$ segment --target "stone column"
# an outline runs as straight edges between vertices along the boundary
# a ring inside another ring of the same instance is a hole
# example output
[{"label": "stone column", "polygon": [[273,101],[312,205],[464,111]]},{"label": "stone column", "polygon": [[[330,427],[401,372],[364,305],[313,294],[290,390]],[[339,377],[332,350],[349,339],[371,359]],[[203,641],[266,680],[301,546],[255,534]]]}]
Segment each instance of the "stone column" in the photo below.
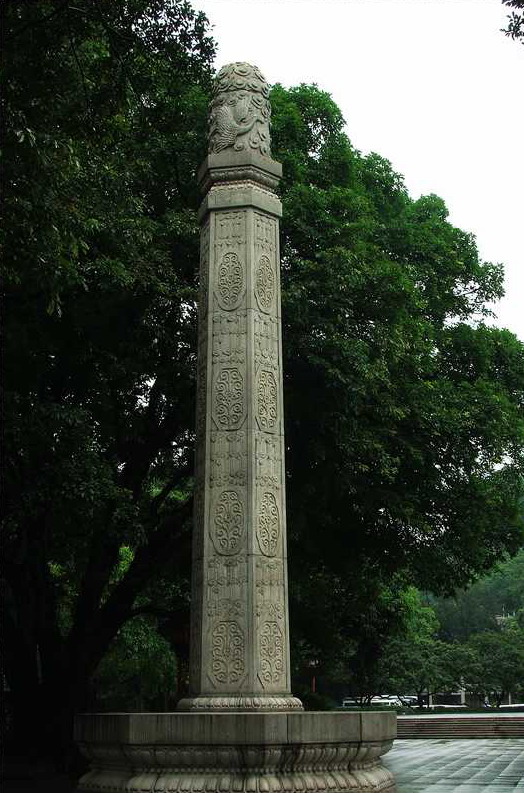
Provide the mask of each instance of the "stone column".
[{"label": "stone column", "polygon": [[91,767],[79,782],[78,793],[165,791],[173,793],[326,793],[396,793],[392,774],[380,764],[380,757],[389,750],[396,733],[396,713],[306,712],[290,691],[286,564],[281,341],[278,233],[280,203],[275,193],[281,169],[270,157],[268,87],[256,67],[236,62],[219,71],[212,105],[209,154],[199,174],[205,196],[201,210],[201,282],[197,407],[197,450],[192,610],[191,693],[175,713],[114,713],[77,715],[74,736]]},{"label": "stone column", "polygon": [[301,702],[290,694],[289,637],[287,595],[284,443],[279,263],[279,221],[282,206],[275,192],[282,168],[270,155],[268,86],[258,69],[243,62],[224,66],[217,75],[210,116],[209,153],[200,170],[199,181],[205,195],[200,211],[201,243],[197,401],[197,436],[191,618],[190,696],[179,704],[181,710],[301,710]]}]

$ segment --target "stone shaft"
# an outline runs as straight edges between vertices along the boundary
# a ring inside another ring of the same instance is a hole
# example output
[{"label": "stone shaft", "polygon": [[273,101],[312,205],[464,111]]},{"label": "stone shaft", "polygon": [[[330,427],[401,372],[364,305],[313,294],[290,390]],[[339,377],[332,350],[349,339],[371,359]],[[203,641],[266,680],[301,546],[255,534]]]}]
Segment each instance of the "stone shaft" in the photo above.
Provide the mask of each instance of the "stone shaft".
[{"label": "stone shaft", "polygon": [[206,194],[200,211],[201,244],[197,394],[197,430],[190,671],[190,698],[181,702],[181,709],[300,709],[301,703],[290,695],[285,516],[284,448],[279,261],[279,219],[282,205],[275,193],[282,167],[261,151],[260,140],[269,152],[268,125],[254,134],[251,113],[262,119],[260,101],[265,103],[264,121],[270,116],[260,74],[244,64],[233,64],[218,74],[219,91],[211,108],[240,108],[235,134],[217,139],[216,111],[211,115],[210,152],[198,175]]},{"label": "stone shaft", "polygon": [[[197,436],[191,643],[191,699],[181,707],[200,708],[293,708],[301,705],[290,696],[286,556],[279,255],[279,229],[280,201],[262,181],[278,171],[273,162],[273,173],[263,168],[257,185],[253,155],[209,155],[202,177],[212,182],[202,208],[201,278],[197,395]],[[251,169],[250,178],[222,182],[225,169],[231,175]],[[212,183],[215,169],[219,171],[220,181]]]}]

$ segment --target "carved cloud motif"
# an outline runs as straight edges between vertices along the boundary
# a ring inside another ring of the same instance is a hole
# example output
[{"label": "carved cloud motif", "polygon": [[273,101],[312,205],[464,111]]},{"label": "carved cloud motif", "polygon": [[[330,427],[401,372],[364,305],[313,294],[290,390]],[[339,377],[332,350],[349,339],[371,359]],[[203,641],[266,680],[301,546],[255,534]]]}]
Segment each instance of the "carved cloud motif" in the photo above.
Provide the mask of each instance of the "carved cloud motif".
[{"label": "carved cloud motif", "polygon": [[277,502],[275,497],[272,493],[266,492],[262,496],[260,501],[257,530],[257,538],[260,549],[265,556],[271,557],[276,555],[280,536],[280,517]]},{"label": "carved cloud motif", "polygon": [[238,553],[242,544],[245,526],[243,504],[236,492],[227,490],[222,493],[216,505],[214,519],[211,532],[211,538],[216,550],[219,554],[229,555]]},{"label": "carved cloud motif", "polygon": [[222,68],[215,79],[214,96],[210,106],[209,153],[218,153],[231,147],[234,151],[254,150],[265,156],[270,157],[270,137],[269,128],[270,120],[269,87],[257,67],[244,63],[232,63]]},{"label": "carved cloud motif", "polygon": [[225,684],[238,683],[245,672],[245,643],[243,631],[239,624],[234,620],[225,620],[217,624],[213,631],[212,640],[212,676],[217,683]]},{"label": "carved cloud motif", "polygon": [[260,309],[265,312],[269,311],[272,306],[275,294],[275,277],[272,265],[267,255],[262,255],[259,260],[255,275],[255,293]]}]

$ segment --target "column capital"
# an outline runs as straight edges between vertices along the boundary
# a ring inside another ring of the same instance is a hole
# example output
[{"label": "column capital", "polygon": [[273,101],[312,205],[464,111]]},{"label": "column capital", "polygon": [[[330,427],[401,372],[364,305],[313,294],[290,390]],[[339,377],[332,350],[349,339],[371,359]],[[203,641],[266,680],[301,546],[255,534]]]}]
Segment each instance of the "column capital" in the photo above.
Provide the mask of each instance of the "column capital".
[{"label": "column capital", "polygon": [[282,165],[278,162],[269,157],[264,156],[255,151],[236,151],[229,149],[217,154],[209,154],[205,159],[199,169],[197,179],[202,192],[207,193],[214,184],[226,184],[232,182],[249,181],[273,191],[277,189],[282,173]]}]

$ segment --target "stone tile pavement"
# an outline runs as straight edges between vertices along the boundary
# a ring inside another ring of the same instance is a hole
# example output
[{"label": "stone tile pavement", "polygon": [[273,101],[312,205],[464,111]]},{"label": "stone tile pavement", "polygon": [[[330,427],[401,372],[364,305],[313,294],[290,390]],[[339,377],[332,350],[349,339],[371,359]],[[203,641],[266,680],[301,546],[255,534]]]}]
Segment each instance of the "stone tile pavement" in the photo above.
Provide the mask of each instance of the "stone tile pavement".
[{"label": "stone tile pavement", "polygon": [[396,776],[397,793],[524,793],[524,739],[496,739],[423,739],[397,740],[392,750],[382,758],[384,763]]}]

